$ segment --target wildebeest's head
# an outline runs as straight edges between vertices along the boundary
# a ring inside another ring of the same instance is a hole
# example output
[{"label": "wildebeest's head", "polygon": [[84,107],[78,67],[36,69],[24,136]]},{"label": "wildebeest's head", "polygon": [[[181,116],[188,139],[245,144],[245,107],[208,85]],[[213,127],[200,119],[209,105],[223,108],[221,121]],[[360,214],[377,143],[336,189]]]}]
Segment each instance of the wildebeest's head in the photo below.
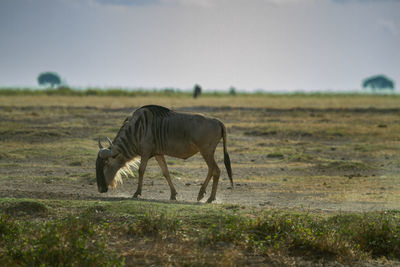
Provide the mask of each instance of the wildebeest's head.
[{"label": "wildebeest's head", "polygon": [[99,150],[96,162],[96,177],[98,189],[99,193],[104,193],[108,191],[109,186],[113,188],[116,187],[117,183],[121,181],[116,180],[116,175],[119,169],[124,165],[118,157],[117,155],[113,155],[112,144],[111,140],[107,138],[110,145],[108,148],[104,148],[101,144],[99,139],[99,146],[100,150]]}]

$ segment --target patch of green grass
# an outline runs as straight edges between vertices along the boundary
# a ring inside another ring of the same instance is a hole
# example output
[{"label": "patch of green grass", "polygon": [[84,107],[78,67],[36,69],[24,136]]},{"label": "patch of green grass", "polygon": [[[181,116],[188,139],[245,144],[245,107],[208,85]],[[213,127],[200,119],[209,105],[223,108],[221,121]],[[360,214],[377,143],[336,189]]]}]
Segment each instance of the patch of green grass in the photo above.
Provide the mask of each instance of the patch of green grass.
[{"label": "patch of green grass", "polygon": [[268,153],[267,155],[267,159],[268,158],[283,159],[284,158],[284,154],[280,152],[271,152],[273,153]]},{"label": "patch of green grass", "polygon": [[69,216],[66,218],[48,221],[42,224],[28,221],[21,221],[6,215],[1,215],[0,220],[0,251],[2,255],[0,258],[0,264],[4,266],[8,265],[15,266],[40,266],[44,265],[55,266],[120,266],[124,265],[124,261],[113,251],[108,249],[106,244],[108,227],[108,223],[100,223],[94,224],[91,219],[90,215],[82,214],[79,216]]},{"label": "patch of green grass", "polygon": [[331,170],[346,171],[361,171],[372,170],[376,169],[376,167],[372,165],[364,163],[359,161],[345,160],[328,160],[328,161],[320,163],[318,163],[316,167],[319,169]]},{"label": "patch of green grass", "polygon": [[313,162],[317,159],[316,156],[313,155],[308,153],[303,152],[299,152],[297,153],[293,153],[289,155],[288,160],[288,161],[293,162]]},{"label": "patch of green grass", "polygon": [[233,242],[245,246],[249,249],[263,253],[272,249],[280,253],[287,253],[291,255],[301,255],[313,258],[335,258],[340,261],[352,261],[370,256],[374,258],[385,257],[391,259],[400,259],[400,216],[398,212],[392,213],[373,213],[342,215],[337,215],[326,218],[308,214],[302,214],[279,212],[269,212],[257,217],[250,219],[245,217],[232,215],[220,217],[217,223],[212,224],[209,229],[209,234],[207,242]]},{"label": "patch of green grass", "polygon": [[175,236],[178,230],[181,230],[182,219],[181,221],[178,215],[177,217],[174,213],[163,212],[159,212],[156,210],[150,209],[136,219],[135,222],[128,224],[128,233],[135,236],[153,236],[162,237]]},{"label": "patch of green grass", "polygon": [[[191,253],[194,258],[182,258],[177,264],[195,264],[202,260],[202,251],[225,250],[226,244],[231,244],[235,251],[250,251],[252,255],[264,256],[273,254],[288,257],[301,255],[306,260],[323,259],[334,260],[344,263],[354,263],[358,261],[384,257],[390,260],[400,260],[400,215],[399,211],[343,214],[313,214],[275,210],[258,210],[244,209],[236,205],[199,205],[150,203],[139,201],[102,202],[96,201],[33,201],[6,199],[0,199],[0,209],[3,213],[0,218],[0,252],[4,255],[0,260],[1,265],[24,265],[28,264],[41,265],[78,265],[93,266],[98,264],[118,266],[131,259],[122,257],[123,251],[131,251],[137,242],[160,248],[151,250],[145,258],[160,257],[174,252],[179,255],[180,251],[172,251],[164,245],[164,241],[187,249],[186,253]],[[36,210],[21,216],[21,210]],[[8,212],[14,208],[20,208],[18,213]],[[128,246],[120,246],[119,242],[130,242]],[[42,214],[39,221],[38,213]]]}]

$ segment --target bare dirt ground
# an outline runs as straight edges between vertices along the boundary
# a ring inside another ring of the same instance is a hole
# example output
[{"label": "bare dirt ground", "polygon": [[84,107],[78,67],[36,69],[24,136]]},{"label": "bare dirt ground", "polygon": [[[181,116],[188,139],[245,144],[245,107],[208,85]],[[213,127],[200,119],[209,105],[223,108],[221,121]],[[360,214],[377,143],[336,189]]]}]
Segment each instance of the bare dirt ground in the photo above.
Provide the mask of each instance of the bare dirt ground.
[{"label": "bare dirt ground", "polygon": [[[217,194],[217,203],[222,203],[267,208],[286,208],[329,211],[366,211],[400,209],[400,109],[391,107],[329,107],[325,108],[317,107],[253,107],[248,102],[243,107],[217,106],[176,106],[177,111],[196,112],[221,119],[228,128],[228,148],[234,174],[234,189],[230,187],[222,157],[222,147],[217,147],[216,158],[222,172]],[[59,102],[30,105],[5,103],[0,108],[0,197],[52,199],[84,199],[117,200],[130,198],[136,190],[137,181],[135,177],[125,178],[122,186],[105,194],[98,194],[95,177],[95,165],[98,138],[114,137],[126,116],[139,106],[134,104],[130,107],[96,106],[67,106]],[[196,203],[196,197],[207,172],[206,165],[199,154],[185,161],[173,158],[166,158],[173,181],[178,192],[178,202]],[[146,171],[141,199],[151,201],[169,201],[169,188],[155,160],[151,160]],[[207,193],[212,190],[210,184]]]}]

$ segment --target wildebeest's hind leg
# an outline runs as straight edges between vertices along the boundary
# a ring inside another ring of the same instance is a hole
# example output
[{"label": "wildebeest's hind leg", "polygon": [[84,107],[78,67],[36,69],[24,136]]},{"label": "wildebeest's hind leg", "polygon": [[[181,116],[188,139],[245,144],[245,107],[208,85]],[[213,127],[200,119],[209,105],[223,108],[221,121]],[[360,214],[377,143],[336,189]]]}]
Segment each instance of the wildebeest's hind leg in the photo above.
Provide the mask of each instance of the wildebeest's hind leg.
[{"label": "wildebeest's hind leg", "polygon": [[208,200],[207,199],[207,203],[210,203],[216,199],[216,195],[217,189],[218,184],[220,175],[220,170],[215,161],[213,157],[214,166],[213,171],[213,178],[212,191],[210,196]]},{"label": "wildebeest's hind leg", "polygon": [[147,164],[149,157],[143,156],[142,155],[141,160],[139,167],[139,171],[138,186],[136,191],[133,196],[133,198],[137,198],[139,194],[140,195],[141,195],[143,182],[143,178],[144,174]]},{"label": "wildebeest's hind leg", "polygon": [[212,191],[210,196],[207,202],[210,203],[216,199],[216,193],[220,174],[220,170],[217,165],[214,158],[214,153],[215,149],[211,151],[200,151],[203,157],[207,164],[208,168],[208,173],[205,181],[200,189],[197,200],[201,200],[206,192],[206,188],[211,178],[211,176],[213,176],[213,180]]},{"label": "wildebeest's hind leg", "polygon": [[161,169],[163,174],[167,181],[170,188],[171,193],[170,200],[176,200],[176,197],[177,193],[171,180],[167,165],[165,159],[163,155],[157,155],[155,157]]},{"label": "wildebeest's hind leg", "polygon": [[200,201],[204,196],[206,192],[206,188],[211,178],[212,174],[212,170],[209,166],[208,171],[208,173],[206,178],[200,189],[197,199],[197,201]]}]

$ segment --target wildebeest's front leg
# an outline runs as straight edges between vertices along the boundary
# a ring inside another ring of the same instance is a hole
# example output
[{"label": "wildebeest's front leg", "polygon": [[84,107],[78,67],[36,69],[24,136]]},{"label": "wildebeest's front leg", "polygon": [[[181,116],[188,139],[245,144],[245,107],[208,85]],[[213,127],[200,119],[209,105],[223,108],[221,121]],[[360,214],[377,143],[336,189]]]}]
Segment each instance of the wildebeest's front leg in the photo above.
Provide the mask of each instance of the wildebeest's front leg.
[{"label": "wildebeest's front leg", "polygon": [[163,155],[157,155],[155,157],[161,169],[163,174],[167,181],[170,188],[171,192],[170,200],[176,200],[176,197],[177,193],[171,180],[167,165],[165,159]]},{"label": "wildebeest's front leg", "polygon": [[139,173],[138,186],[136,191],[134,195],[133,194],[133,198],[137,198],[139,194],[140,195],[141,195],[143,182],[143,178],[144,174],[147,164],[149,157],[143,156],[142,155],[141,160],[139,167]]}]

